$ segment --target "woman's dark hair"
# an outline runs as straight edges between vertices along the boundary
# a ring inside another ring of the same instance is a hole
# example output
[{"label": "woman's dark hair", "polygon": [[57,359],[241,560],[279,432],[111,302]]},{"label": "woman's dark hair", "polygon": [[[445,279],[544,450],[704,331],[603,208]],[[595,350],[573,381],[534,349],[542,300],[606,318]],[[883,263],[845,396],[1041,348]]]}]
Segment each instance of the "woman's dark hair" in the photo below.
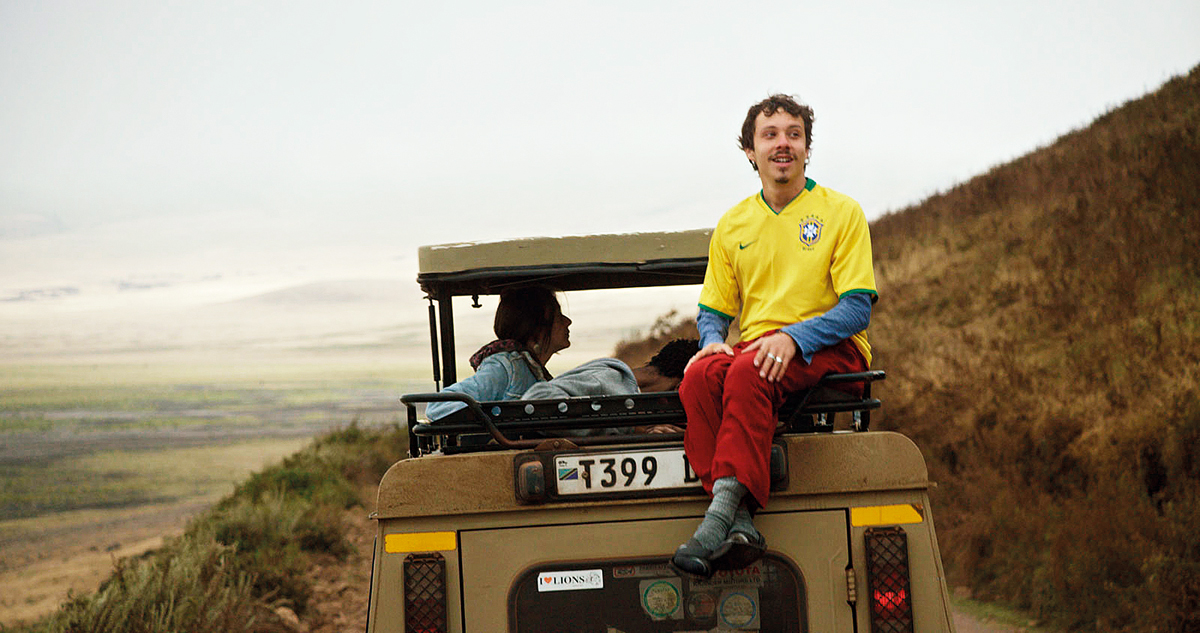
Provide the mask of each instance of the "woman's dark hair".
[{"label": "woman's dark hair", "polygon": [[507,289],[501,293],[494,321],[494,333],[500,339],[514,339],[533,351],[549,337],[555,319],[561,308],[553,290],[543,286],[526,286]]},{"label": "woman's dark hair", "polygon": [[[780,94],[775,94],[750,107],[742,127],[741,135],[738,140],[741,150],[753,149],[757,115],[761,113],[769,117],[781,109],[794,117],[800,118],[803,122],[805,130],[805,148],[812,149],[812,129],[815,116],[811,107],[798,102],[791,96]],[[757,166],[751,161],[752,165],[757,172]]]}]

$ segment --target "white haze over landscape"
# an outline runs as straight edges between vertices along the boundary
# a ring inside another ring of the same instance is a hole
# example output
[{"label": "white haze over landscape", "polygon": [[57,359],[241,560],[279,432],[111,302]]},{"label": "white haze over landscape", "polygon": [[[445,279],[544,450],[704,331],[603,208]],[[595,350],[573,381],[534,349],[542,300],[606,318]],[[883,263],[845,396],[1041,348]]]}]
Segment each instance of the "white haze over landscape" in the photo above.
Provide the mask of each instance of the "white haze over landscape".
[{"label": "white haze over landscape", "polygon": [[[529,236],[672,230],[713,226],[724,210],[759,187],[734,142],[747,106],[773,92],[794,93],[817,110],[810,177],[859,199],[870,218],[895,211],[1053,140],[1200,63],[1200,3],[1189,1],[1104,2],[732,3],[691,1],[390,3],[240,2],[0,2],[0,324],[0,355],[20,361],[196,348],[228,351],[426,345],[425,305],[414,281],[418,245]],[[578,355],[608,354],[617,336],[645,326],[668,309],[694,310],[696,288],[568,297]],[[487,330],[491,307],[471,312],[460,332]],[[485,343],[486,331],[463,345]]]}]

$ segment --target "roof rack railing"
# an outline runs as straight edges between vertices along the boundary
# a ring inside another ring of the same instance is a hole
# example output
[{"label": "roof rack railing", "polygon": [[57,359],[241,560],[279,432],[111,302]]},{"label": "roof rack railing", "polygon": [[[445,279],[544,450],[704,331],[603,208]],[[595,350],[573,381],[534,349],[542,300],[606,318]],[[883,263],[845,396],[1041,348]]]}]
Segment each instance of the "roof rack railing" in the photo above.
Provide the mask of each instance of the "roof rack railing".
[{"label": "roof rack railing", "polygon": [[[577,445],[599,445],[680,441],[681,433],[580,435],[572,432],[604,428],[628,428],[653,425],[686,426],[686,417],[676,392],[665,392],[537,400],[515,400],[479,402],[467,395],[451,392],[409,394],[400,398],[406,407],[411,457],[441,449],[447,452],[533,448],[556,436]],[[883,370],[828,375],[812,389],[792,395],[780,409],[778,433],[832,432],[836,413],[852,412],[854,417],[850,427],[853,431],[869,431],[870,412],[881,407],[881,401],[870,396],[871,383],[886,378]],[[417,403],[460,401],[467,406],[435,422],[418,420]],[[862,397],[841,391],[836,387],[855,383],[862,383]]]},{"label": "roof rack railing", "polygon": [[[443,447],[449,452],[496,449],[533,448],[550,438],[560,437],[576,445],[618,444],[681,440],[682,433],[599,435],[577,435],[569,432],[606,428],[627,428],[659,424],[685,425],[685,414],[675,392],[648,393],[538,400],[515,400],[479,402],[464,394],[442,392],[404,395],[400,400],[407,408],[410,455],[417,456]],[[416,404],[447,401],[464,402],[467,406],[436,421],[422,421],[417,418]],[[494,441],[495,445],[480,445],[489,439]],[[469,442],[458,441],[469,436]]]},{"label": "roof rack railing", "polygon": [[[832,432],[836,413],[849,412],[854,414],[850,427],[855,432],[869,431],[871,411],[879,409],[883,403],[871,394],[871,383],[886,379],[886,373],[882,370],[871,370],[864,372],[827,374],[812,389],[792,394],[780,409],[778,418],[789,432]],[[839,389],[838,386],[852,385],[856,383],[862,383],[862,395],[858,397]]]}]

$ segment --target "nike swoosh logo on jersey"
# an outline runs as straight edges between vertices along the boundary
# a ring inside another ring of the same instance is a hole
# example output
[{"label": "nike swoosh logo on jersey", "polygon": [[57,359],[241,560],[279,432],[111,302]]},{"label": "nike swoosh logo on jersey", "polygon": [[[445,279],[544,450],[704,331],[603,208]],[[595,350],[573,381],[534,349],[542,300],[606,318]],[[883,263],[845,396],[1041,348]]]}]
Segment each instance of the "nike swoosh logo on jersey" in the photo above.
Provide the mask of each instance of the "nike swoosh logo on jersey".
[{"label": "nike swoosh logo on jersey", "polygon": [[739,250],[743,250],[755,243],[758,241],[756,240],[750,242],[749,243],[743,244],[739,242],[738,247],[739,245]]}]

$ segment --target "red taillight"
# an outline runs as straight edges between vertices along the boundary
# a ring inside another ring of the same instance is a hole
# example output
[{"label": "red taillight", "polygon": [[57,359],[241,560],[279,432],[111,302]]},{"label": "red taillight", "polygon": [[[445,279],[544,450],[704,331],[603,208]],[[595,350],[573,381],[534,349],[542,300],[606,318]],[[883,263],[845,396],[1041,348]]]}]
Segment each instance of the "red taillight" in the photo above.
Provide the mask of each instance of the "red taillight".
[{"label": "red taillight", "polygon": [[404,580],[405,594],[404,599],[405,633],[447,633],[447,612],[445,582],[445,561],[441,554],[434,552],[409,554],[404,561]]},{"label": "red taillight", "polygon": [[906,535],[900,527],[870,528],[865,531],[868,582],[871,598],[871,629],[873,633],[910,633],[914,631],[911,600],[911,593]]},{"label": "red taillight", "polygon": [[907,592],[903,589],[896,590],[875,590],[873,594],[873,602],[874,600],[873,613],[874,613],[886,618],[893,618],[903,616],[909,609]]}]

